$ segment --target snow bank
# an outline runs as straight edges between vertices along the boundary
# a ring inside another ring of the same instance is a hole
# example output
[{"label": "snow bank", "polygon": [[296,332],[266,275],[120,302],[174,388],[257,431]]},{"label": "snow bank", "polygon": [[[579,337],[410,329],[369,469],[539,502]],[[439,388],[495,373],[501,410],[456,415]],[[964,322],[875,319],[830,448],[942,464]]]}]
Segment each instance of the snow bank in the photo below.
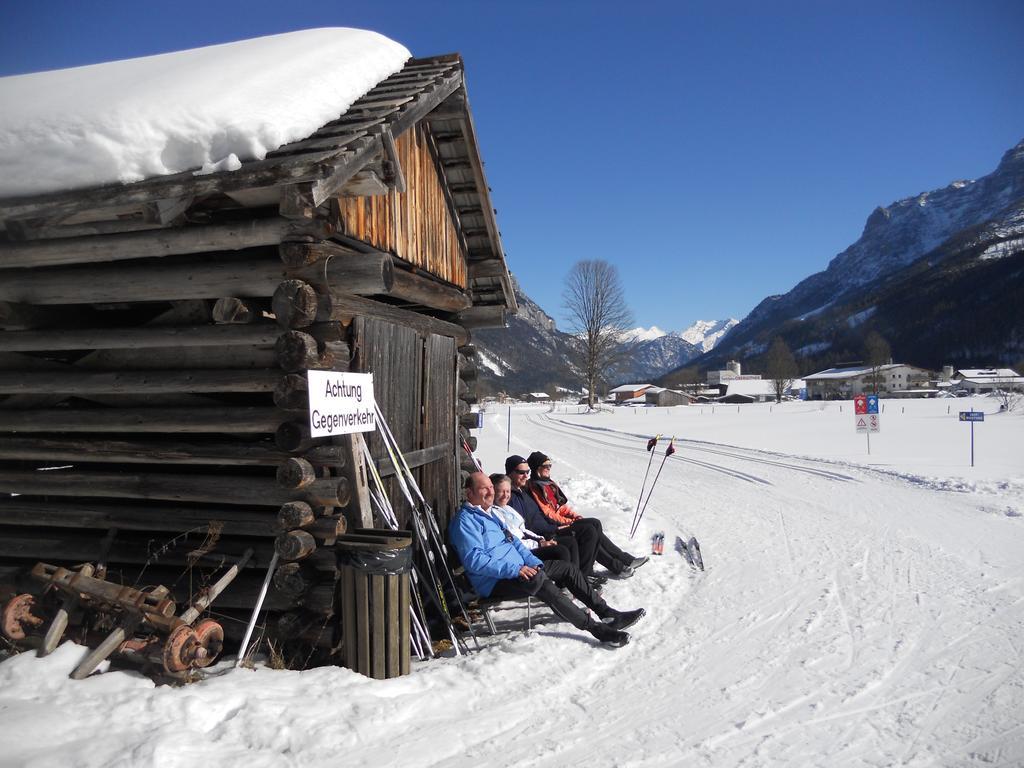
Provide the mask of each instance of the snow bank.
[{"label": "snow bank", "polygon": [[154,56],[0,79],[0,196],[26,195],[117,182],[128,182],[195,169],[206,172],[237,169],[242,161],[261,158],[284,144],[307,137],[325,123],[345,112],[354,101],[402,66],[411,54],[405,47],[372,31],[343,28],[313,29]]}]

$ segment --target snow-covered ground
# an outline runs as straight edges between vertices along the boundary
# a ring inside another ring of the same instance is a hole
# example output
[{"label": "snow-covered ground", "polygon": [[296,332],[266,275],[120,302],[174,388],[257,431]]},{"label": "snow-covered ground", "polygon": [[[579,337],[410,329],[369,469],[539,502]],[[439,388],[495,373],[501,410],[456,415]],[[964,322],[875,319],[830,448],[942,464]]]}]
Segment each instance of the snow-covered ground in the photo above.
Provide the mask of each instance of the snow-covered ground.
[{"label": "snow-covered ground", "polygon": [[[418,664],[407,678],[376,683],[342,669],[230,671],[184,688],[156,687],[136,674],[117,672],[74,683],[65,678],[83,651],[68,644],[46,661],[26,653],[0,664],[0,766],[191,766],[199,759],[220,765],[587,766],[1022,766],[1024,758],[1024,413],[996,414],[994,400],[888,402],[868,456],[865,436],[854,434],[852,403],[806,404],[641,409],[586,415],[574,407],[519,406],[512,410],[511,436],[506,432],[507,410],[492,409],[480,434],[479,456],[487,469],[499,470],[506,452],[545,451],[576,507],[602,519],[613,538],[625,543],[648,457],[643,445],[653,433],[675,434],[678,452],[667,460],[632,549],[645,553],[651,533],[665,531],[667,549],[627,581],[611,581],[604,592],[613,607],[648,609],[625,649],[606,649],[567,625],[544,621],[529,635],[512,630],[470,656]],[[700,538],[707,570],[694,572],[671,547],[677,536]],[[970,468],[969,425],[956,421],[958,409],[984,408],[988,420],[975,426],[975,468]],[[502,610],[498,623],[518,627],[519,613]],[[654,475],[664,455],[664,439],[655,452]]]}]

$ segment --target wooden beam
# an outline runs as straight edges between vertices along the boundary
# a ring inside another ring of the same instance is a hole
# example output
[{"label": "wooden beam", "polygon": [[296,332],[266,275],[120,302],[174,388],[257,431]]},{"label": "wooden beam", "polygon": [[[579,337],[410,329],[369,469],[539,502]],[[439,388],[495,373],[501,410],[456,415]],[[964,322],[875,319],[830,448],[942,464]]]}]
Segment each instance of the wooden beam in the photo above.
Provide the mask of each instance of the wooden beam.
[{"label": "wooden beam", "polygon": [[232,505],[278,507],[292,500],[305,500],[313,506],[337,505],[350,493],[345,478],[326,478],[306,488],[293,491],[281,488],[274,477],[168,474],[161,473],[97,472],[72,470],[24,471],[0,469],[0,491],[29,496],[60,496],[147,499],[180,502],[209,502]]},{"label": "wooden beam", "polygon": [[281,334],[281,329],[273,323],[265,322],[242,326],[146,326],[138,328],[76,328],[48,331],[13,331],[0,334],[0,352],[13,352],[52,351],[60,349],[149,349],[171,347],[223,347],[232,346],[255,347],[272,347]]},{"label": "wooden beam", "polygon": [[301,279],[324,290],[335,287],[358,294],[372,295],[389,292],[393,284],[391,259],[383,254],[359,254],[338,247],[325,261],[295,268],[289,267],[269,255],[227,259],[176,259],[172,261],[57,267],[46,269],[17,269],[0,271],[0,301],[47,305],[56,304],[112,303],[185,299],[217,299],[225,296],[248,297],[271,297],[282,280]]},{"label": "wooden beam", "polygon": [[396,269],[394,275],[394,285],[389,295],[407,302],[448,312],[458,312],[471,306],[472,300],[461,290],[444,284],[438,281],[404,269]]},{"label": "wooden beam", "polygon": [[[414,469],[447,457],[453,454],[454,450],[451,444],[440,444],[434,446],[406,453],[405,459],[410,468]],[[377,459],[378,473],[383,477],[395,475],[395,469],[390,460]]]},{"label": "wooden beam", "polygon": [[275,408],[246,407],[211,407],[207,408],[110,408],[81,410],[75,409],[24,409],[16,411],[0,410],[0,432],[55,433],[88,432],[113,433],[155,432],[200,434],[237,433],[273,433],[286,416]]},{"label": "wooden beam", "polygon": [[470,279],[494,277],[506,277],[508,274],[508,269],[504,262],[498,259],[486,259],[488,260],[472,261],[468,262],[468,275]]},{"label": "wooden beam", "polygon": [[324,176],[324,165],[338,156],[337,149],[246,162],[241,169],[196,176],[192,170],[130,184],[114,184],[83,190],[73,190],[0,200],[0,220],[42,218],[62,216],[66,217],[77,213],[101,211],[111,208],[185,196],[200,197],[218,192],[227,193],[231,191],[316,181]]},{"label": "wooden beam", "polygon": [[457,315],[457,322],[464,327],[469,329],[484,328],[502,328],[507,326],[506,315],[506,309],[504,305],[482,305],[470,307]]},{"label": "wooden beam", "polygon": [[304,328],[316,322],[337,321],[344,322],[358,316],[377,318],[407,326],[426,334],[432,333],[455,338],[458,344],[468,343],[469,335],[463,327],[433,317],[361,297],[347,295],[333,290],[329,296],[319,296],[311,285],[296,280],[284,281],[275,293],[273,301],[274,313],[283,328]]},{"label": "wooden beam", "polygon": [[83,395],[103,393],[123,394],[258,392],[272,392],[282,377],[280,370],[209,370],[187,371],[173,370],[97,372],[68,370],[59,372],[41,371],[0,372],[0,394],[14,394],[55,393],[73,395]]},{"label": "wooden beam", "polygon": [[179,532],[209,524],[212,520],[224,524],[222,534],[273,537],[277,532],[277,518],[269,511],[252,511],[230,508],[167,507],[160,505],[147,505],[143,506],[94,503],[86,501],[56,499],[45,501],[32,500],[21,497],[0,498],[0,524],[30,527],[57,527]]},{"label": "wooden beam", "polygon": [[400,193],[405,193],[407,189],[406,179],[403,172],[394,138],[390,130],[385,126],[381,132],[381,137],[385,160],[385,181]]},{"label": "wooden beam", "polygon": [[325,222],[320,221],[304,225],[282,218],[248,220],[218,225],[184,227],[139,233],[41,240],[24,243],[0,243],[0,269],[106,262],[220,251],[231,251],[278,244],[292,237],[310,235],[320,238],[330,234]]},{"label": "wooden beam", "polygon": [[[290,458],[290,454],[280,450],[271,442],[192,442],[161,440],[108,440],[67,436],[60,439],[11,436],[5,436],[0,442],[0,459],[7,460],[86,463],[111,463],[195,465],[258,466],[276,467]],[[347,458],[339,446],[322,446],[309,451],[302,458],[315,466],[343,467]],[[412,460],[412,453],[406,459]]]}]

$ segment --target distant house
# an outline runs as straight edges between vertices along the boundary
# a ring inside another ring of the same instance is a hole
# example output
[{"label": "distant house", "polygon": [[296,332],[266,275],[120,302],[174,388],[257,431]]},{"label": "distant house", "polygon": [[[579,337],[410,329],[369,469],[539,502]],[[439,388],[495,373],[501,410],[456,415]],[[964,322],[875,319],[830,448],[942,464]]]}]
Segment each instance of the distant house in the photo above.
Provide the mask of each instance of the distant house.
[{"label": "distant house", "polygon": [[641,403],[644,393],[653,386],[650,384],[625,384],[610,390],[609,396],[614,398],[615,403],[623,403],[637,398],[641,398]]},{"label": "distant house", "polygon": [[521,399],[525,402],[548,402],[552,399],[548,393],[540,392],[532,392],[523,394]]},{"label": "distant house", "polygon": [[[874,385],[873,379],[875,370],[870,366],[832,368],[804,377],[808,399],[847,399],[864,392],[873,391]],[[891,363],[877,367],[879,393],[894,394],[923,387],[934,375],[930,370],[911,365]]]},{"label": "distant house", "polygon": [[997,390],[1006,391],[1024,391],[1024,377],[1020,376],[1015,370],[1007,368],[988,368],[984,369],[958,369],[951,378],[952,390],[974,394],[986,394]]},{"label": "distant house", "polygon": [[774,382],[770,380],[761,379],[757,380],[734,380],[724,383],[725,393],[718,398],[719,402],[740,404],[745,403],[774,401],[775,395]]},{"label": "distant house", "polygon": [[651,386],[645,391],[644,396],[645,403],[649,405],[665,407],[679,405],[689,405],[695,398],[687,393],[679,391],[655,386]]}]

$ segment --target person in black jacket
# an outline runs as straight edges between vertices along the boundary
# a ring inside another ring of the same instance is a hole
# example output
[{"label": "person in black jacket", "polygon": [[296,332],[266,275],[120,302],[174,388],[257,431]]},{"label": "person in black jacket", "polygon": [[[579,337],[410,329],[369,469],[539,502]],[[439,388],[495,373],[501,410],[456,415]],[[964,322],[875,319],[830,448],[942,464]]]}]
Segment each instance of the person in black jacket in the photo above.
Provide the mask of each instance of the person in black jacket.
[{"label": "person in black jacket", "polygon": [[598,586],[606,582],[604,578],[593,575],[593,567],[597,553],[599,533],[591,526],[587,525],[565,528],[560,528],[545,517],[534,499],[526,489],[530,471],[525,459],[518,455],[508,456],[505,465],[507,474],[511,480],[512,492],[509,505],[523,517],[527,528],[546,538],[554,540],[574,553],[579,569],[590,581]]}]

